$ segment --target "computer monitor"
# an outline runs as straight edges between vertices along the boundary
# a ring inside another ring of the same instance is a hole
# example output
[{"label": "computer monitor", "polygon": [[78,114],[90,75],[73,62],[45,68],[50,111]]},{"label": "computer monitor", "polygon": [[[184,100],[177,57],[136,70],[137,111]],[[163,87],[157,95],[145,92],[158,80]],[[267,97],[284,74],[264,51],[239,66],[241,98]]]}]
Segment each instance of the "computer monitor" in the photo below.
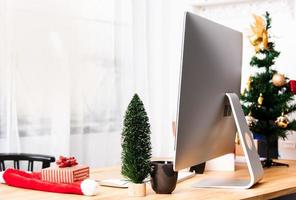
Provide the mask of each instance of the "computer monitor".
[{"label": "computer monitor", "polygon": [[246,123],[237,94],[240,94],[242,55],[242,34],[239,32],[226,27],[186,11],[184,26],[182,57],[180,75],[179,92],[177,114],[177,119],[174,169],[177,171],[212,159],[226,154],[234,152],[235,144],[235,135],[238,130],[242,143],[252,180],[242,180],[236,181],[230,180],[204,181],[197,185],[208,187],[235,187],[248,188],[256,182],[261,179],[263,172],[255,146],[250,132]]}]

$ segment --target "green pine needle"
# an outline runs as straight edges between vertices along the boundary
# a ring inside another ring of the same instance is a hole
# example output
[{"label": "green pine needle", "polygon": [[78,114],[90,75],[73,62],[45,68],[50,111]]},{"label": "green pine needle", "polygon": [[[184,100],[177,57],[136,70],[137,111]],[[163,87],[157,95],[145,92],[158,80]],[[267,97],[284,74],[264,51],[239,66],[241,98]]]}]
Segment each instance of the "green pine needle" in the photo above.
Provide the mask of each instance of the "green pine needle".
[{"label": "green pine needle", "polygon": [[290,122],[287,128],[289,130],[291,130],[296,131],[296,120],[294,120]]},{"label": "green pine needle", "polygon": [[[268,49],[262,49],[254,55],[251,59],[250,64],[253,67],[266,69],[263,71],[261,70],[252,77],[251,87],[249,91],[245,90],[243,95],[240,97],[245,115],[251,114],[251,116],[258,120],[256,124],[249,128],[254,133],[265,136],[269,140],[276,140],[279,138],[286,138],[287,134],[290,130],[296,130],[296,121],[294,120],[288,124],[289,125],[285,128],[278,127],[275,122],[282,113],[287,114],[291,113],[296,111],[296,104],[293,102],[294,98],[294,94],[290,92],[287,85],[280,86],[280,87],[273,85],[272,80],[273,75],[277,73],[275,69],[275,62],[281,53],[275,49],[275,44],[272,42],[268,42]],[[269,13],[267,11],[265,14],[266,25],[266,29],[270,30],[272,21]],[[261,105],[258,104],[258,98],[262,93],[263,99],[263,104]]]},{"label": "green pine needle", "polygon": [[146,112],[143,103],[137,94],[135,94],[132,99],[129,105],[125,114],[123,131],[121,140],[122,152],[121,156],[122,162],[121,172],[123,176],[124,176],[134,183],[142,183],[145,178],[149,175],[150,171],[151,148],[150,133],[151,135],[149,120]]},{"label": "green pine needle", "polygon": [[272,22],[269,12],[266,11],[265,15],[266,23],[266,30],[270,29],[271,27],[271,22]]}]

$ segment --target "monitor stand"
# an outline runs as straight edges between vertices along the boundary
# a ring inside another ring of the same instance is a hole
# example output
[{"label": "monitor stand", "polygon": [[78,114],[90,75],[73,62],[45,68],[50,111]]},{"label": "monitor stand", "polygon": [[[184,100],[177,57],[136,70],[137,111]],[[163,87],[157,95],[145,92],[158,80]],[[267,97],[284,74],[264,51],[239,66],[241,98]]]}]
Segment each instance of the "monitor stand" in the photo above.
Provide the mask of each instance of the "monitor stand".
[{"label": "monitor stand", "polygon": [[203,179],[198,182],[193,184],[193,187],[201,187],[228,188],[247,189],[252,187],[256,183],[263,177],[263,170],[253,139],[252,135],[248,127],[240,102],[239,97],[234,93],[226,93],[226,97],[227,97],[230,103],[231,108],[237,129],[238,134],[244,154],[246,158],[246,161],[250,177],[249,179]]}]

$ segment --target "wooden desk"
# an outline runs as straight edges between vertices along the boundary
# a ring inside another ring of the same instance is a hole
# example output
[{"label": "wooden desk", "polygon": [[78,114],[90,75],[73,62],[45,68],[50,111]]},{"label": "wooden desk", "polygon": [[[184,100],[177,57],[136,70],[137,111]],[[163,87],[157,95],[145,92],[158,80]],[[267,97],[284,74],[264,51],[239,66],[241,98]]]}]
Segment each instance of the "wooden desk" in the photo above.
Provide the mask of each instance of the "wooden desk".
[{"label": "wooden desk", "polygon": [[[98,195],[91,197],[76,195],[50,193],[38,191],[22,189],[11,187],[6,185],[0,184],[0,200],[46,200],[50,199],[61,200],[102,200],[100,199],[109,200],[139,199],[141,200],[145,199],[154,200],[162,199],[166,200],[170,199],[174,200],[187,199],[185,200],[206,199],[223,199],[227,200],[236,199],[268,199],[290,194],[296,193],[296,161],[285,161],[290,164],[289,168],[284,167],[265,169],[265,173],[262,181],[251,189],[247,190],[219,189],[210,189],[192,188],[191,185],[194,181],[200,180],[206,177],[236,178],[247,177],[246,166],[238,166],[237,172],[207,172],[202,175],[196,175],[195,177],[178,184],[172,195],[156,195],[149,185],[147,187],[147,196],[142,198],[129,198],[127,194],[127,189],[121,189],[98,186]],[[103,168],[91,170],[91,178],[99,179],[114,178],[120,178],[120,167],[113,167],[111,168]]]}]

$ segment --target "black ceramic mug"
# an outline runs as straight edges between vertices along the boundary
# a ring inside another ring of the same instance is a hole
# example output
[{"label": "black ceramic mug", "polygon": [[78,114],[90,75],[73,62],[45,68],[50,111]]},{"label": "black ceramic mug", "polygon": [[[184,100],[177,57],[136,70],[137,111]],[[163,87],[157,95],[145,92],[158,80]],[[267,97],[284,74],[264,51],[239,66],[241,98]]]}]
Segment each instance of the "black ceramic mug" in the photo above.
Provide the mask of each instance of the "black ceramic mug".
[{"label": "black ceramic mug", "polygon": [[158,194],[170,194],[173,192],[175,188],[177,183],[178,173],[173,170],[173,163],[170,161],[152,161],[151,164],[151,185],[153,190]]}]

